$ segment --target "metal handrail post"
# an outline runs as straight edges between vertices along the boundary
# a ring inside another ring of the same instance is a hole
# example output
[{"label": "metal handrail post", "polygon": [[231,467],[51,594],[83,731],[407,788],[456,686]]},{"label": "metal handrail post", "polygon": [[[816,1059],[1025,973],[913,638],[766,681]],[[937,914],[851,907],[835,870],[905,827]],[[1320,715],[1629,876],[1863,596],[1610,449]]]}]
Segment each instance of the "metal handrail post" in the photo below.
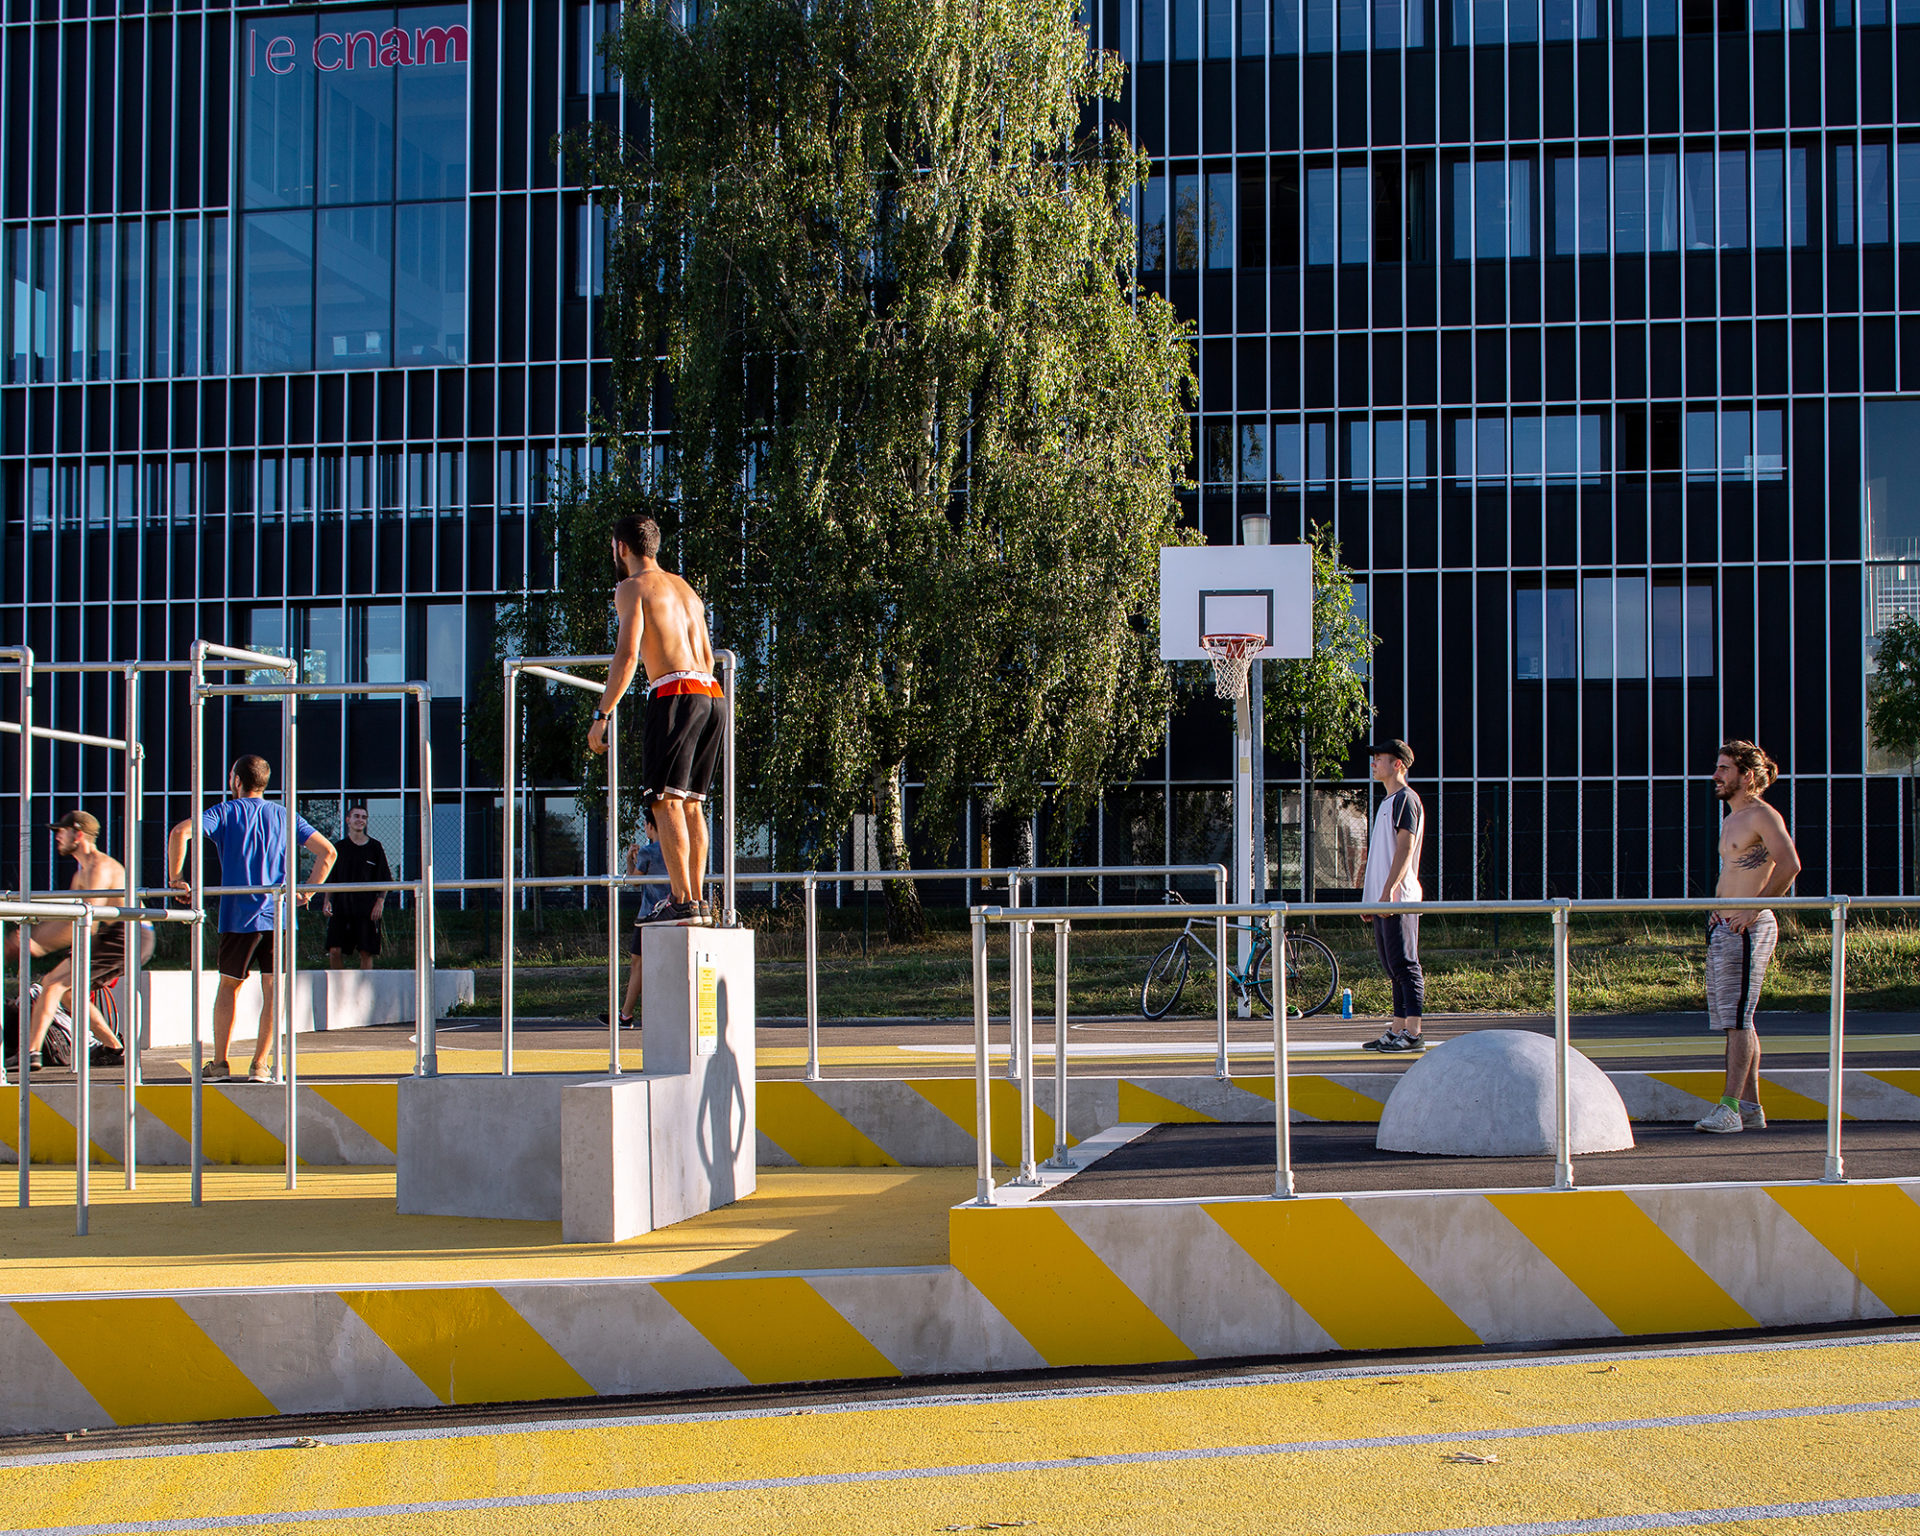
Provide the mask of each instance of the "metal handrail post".
[{"label": "metal handrail post", "polygon": [[[73,922],[70,972],[76,984],[70,989],[72,1026],[74,1061],[77,1081],[75,1226],[77,1237],[88,1236],[91,1135],[91,1012],[90,977],[93,943],[93,918],[90,912]],[[22,1167],[27,1167],[28,1151],[23,1142],[21,1149]],[[26,1060],[26,1038],[22,1036],[22,1062]]]},{"label": "metal handrail post", "polygon": [[417,950],[421,953],[416,963],[416,1028],[417,1046],[416,1071],[425,1076],[437,1076],[437,1042],[434,985],[437,952],[436,926],[437,906],[434,885],[434,844],[433,765],[431,741],[431,689],[423,682],[413,691],[417,712],[420,824],[418,885],[414,901]]},{"label": "metal handrail post", "polygon": [[1823,1180],[1827,1182],[1845,1182],[1842,1146],[1846,948],[1849,910],[1848,898],[1842,896],[1835,900],[1831,913],[1832,935],[1827,1142]]},{"label": "metal handrail post", "polygon": [[513,969],[515,901],[515,818],[517,791],[516,737],[518,728],[517,693],[517,669],[512,658],[505,660],[504,698],[505,708],[502,791],[501,942],[501,1030],[502,1076],[513,1076]]},{"label": "metal handrail post", "polygon": [[[131,926],[125,950],[126,1011],[122,1035],[123,1057],[122,1133],[124,1187],[130,1191],[137,1189],[137,1102],[141,1073],[142,1004],[141,923]],[[139,665],[128,664],[124,676],[123,732],[130,745],[123,762],[125,905],[139,905],[140,830],[144,756],[138,742]]]},{"label": "metal handrail post", "polygon": [[620,884],[610,882],[624,872],[619,805],[618,741],[617,720],[611,711],[606,719],[607,851],[609,882],[607,891],[609,1075],[622,1075],[620,1031],[620,1008],[624,993],[620,962],[624,953],[620,938]]},{"label": "metal handrail post", "polygon": [[1273,972],[1272,993],[1274,1032],[1274,1086],[1276,1157],[1275,1198],[1293,1198],[1296,1194],[1291,1148],[1287,975],[1285,959],[1285,905],[1275,904],[1270,921],[1271,962]]},{"label": "metal handrail post", "polygon": [[1555,1190],[1570,1190],[1574,1188],[1571,1142],[1569,972],[1570,966],[1569,933],[1569,903],[1563,898],[1555,904],[1552,916],[1553,928],[1555,1034]]},{"label": "metal handrail post", "polygon": [[[1218,1081],[1229,1081],[1231,1077],[1228,1049],[1228,920],[1223,916],[1216,920],[1216,952],[1219,958],[1216,968],[1216,1053],[1215,1074]],[[1226,906],[1230,900],[1228,876],[1222,868],[1215,874],[1219,906]]]},{"label": "metal handrail post", "polygon": [[[31,1206],[30,1171],[30,1103],[32,1068],[25,1046],[31,1034],[31,957],[29,947],[31,920],[21,922],[18,930],[20,969],[18,996],[18,1129],[19,1169],[18,1206],[23,1210]],[[18,879],[23,898],[30,887],[32,734],[24,729],[20,737],[18,801]],[[19,674],[19,701],[22,723],[31,722],[34,657],[30,647],[23,646],[3,652],[14,659]]]},{"label": "metal handrail post", "polygon": [[1055,1096],[1053,1111],[1056,1143],[1047,1167],[1066,1170],[1072,1166],[1068,1145],[1068,1081],[1067,1060],[1069,1017],[1068,974],[1071,921],[1062,920],[1054,923],[1055,947],[1055,1062],[1054,1080]]},{"label": "metal handrail post", "polygon": [[993,1205],[991,1134],[991,1083],[989,1070],[987,930],[981,909],[975,908],[971,917],[975,1052],[977,1205]]},{"label": "metal handrail post", "polygon": [[[1016,920],[1009,928],[1009,1016],[1010,1034],[1008,1060],[1006,1076],[1011,1081],[1020,1080],[1025,1074],[1020,1059],[1019,999],[1023,990],[1021,945],[1017,942],[1018,924]],[[1007,878],[1009,895],[1008,906],[1010,911],[1020,911],[1020,894],[1021,870],[1015,868],[1008,871]]]},{"label": "metal handrail post", "polygon": [[802,882],[805,1006],[807,1037],[806,1080],[817,1081],[822,1078],[819,1036],[819,1007],[817,961],[818,944],[817,881],[810,876]]},{"label": "metal handrail post", "polygon": [[[729,925],[737,922],[736,881],[736,746],[735,731],[738,657],[731,649],[717,653],[724,676],[723,690],[726,709],[723,736],[723,813],[725,820],[725,840],[723,846],[723,923]],[[698,882],[704,883],[707,874],[704,869],[697,872]],[[701,889],[697,884],[694,895],[698,897]]]},{"label": "metal handrail post", "polygon": [[279,959],[282,1027],[285,1040],[284,1073],[285,1117],[285,1186],[290,1191],[298,1188],[297,1037],[294,1014],[297,961],[299,841],[297,837],[297,694],[289,693],[283,697],[283,789],[286,818],[285,894],[282,898],[284,953]]},{"label": "metal handrail post", "polygon": [[1032,945],[1035,924],[1024,922],[1015,929],[1022,954],[1023,994],[1019,1001],[1015,1027],[1020,1038],[1020,1051],[1023,1067],[1019,1089],[1020,1165],[1018,1175],[1012,1182],[1023,1187],[1036,1186],[1039,1182],[1035,1142],[1036,1081],[1032,1067],[1033,1053]]},{"label": "metal handrail post", "polygon": [[[191,648],[189,736],[189,900],[193,911],[204,915],[204,701],[202,693],[207,641],[197,639]],[[201,1000],[202,988],[204,929],[197,925],[190,934],[190,1203],[197,1208],[203,1202],[204,1135]]]}]

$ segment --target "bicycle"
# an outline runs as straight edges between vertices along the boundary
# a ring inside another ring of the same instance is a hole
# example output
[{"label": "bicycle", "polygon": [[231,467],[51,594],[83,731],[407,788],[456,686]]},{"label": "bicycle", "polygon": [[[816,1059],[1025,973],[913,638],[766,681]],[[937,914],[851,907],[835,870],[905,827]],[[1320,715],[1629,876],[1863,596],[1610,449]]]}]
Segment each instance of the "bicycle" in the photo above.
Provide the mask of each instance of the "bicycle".
[{"label": "bicycle", "polygon": [[[1142,984],[1141,1005],[1144,1018],[1160,1019],[1176,1005],[1185,985],[1192,948],[1196,947],[1217,964],[1225,964],[1228,980],[1237,988],[1243,1003],[1256,996],[1271,1014],[1272,1006],[1269,964],[1272,953],[1271,929],[1267,921],[1229,924],[1233,929],[1255,935],[1245,974],[1219,958],[1195,930],[1198,919],[1190,918],[1181,934],[1156,955]],[[1339,984],[1338,962],[1329,947],[1311,934],[1288,932],[1284,940],[1287,992],[1290,1015],[1303,1018],[1319,1013],[1331,1003]],[[1186,904],[1177,892],[1169,891],[1165,897],[1170,905]]]}]

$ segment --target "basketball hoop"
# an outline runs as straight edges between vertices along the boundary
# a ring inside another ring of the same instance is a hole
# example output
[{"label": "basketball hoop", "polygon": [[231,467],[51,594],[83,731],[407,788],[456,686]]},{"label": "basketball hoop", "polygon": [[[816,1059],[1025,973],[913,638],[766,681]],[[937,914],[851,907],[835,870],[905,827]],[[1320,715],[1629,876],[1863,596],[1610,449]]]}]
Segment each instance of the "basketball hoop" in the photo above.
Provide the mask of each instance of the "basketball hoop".
[{"label": "basketball hoop", "polygon": [[1216,696],[1223,699],[1244,697],[1247,693],[1250,664],[1257,654],[1267,648],[1267,639],[1263,634],[1240,633],[1207,634],[1200,639],[1202,647],[1208,654],[1212,663]]}]

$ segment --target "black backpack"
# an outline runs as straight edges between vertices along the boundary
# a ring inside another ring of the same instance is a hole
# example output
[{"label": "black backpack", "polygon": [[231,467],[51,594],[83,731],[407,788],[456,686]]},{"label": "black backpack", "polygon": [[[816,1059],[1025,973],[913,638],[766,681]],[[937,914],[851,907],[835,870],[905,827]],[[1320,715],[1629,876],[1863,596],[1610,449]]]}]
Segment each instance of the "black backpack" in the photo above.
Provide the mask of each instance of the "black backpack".
[{"label": "black backpack", "polygon": [[[73,1064],[73,1044],[70,1018],[63,1006],[55,1010],[42,1044],[42,1062],[44,1066],[70,1068]],[[5,1056],[12,1058],[17,1051],[19,1012],[16,1002],[7,1001],[3,1028]],[[41,989],[37,982],[30,989],[29,1000],[37,1000]]]}]

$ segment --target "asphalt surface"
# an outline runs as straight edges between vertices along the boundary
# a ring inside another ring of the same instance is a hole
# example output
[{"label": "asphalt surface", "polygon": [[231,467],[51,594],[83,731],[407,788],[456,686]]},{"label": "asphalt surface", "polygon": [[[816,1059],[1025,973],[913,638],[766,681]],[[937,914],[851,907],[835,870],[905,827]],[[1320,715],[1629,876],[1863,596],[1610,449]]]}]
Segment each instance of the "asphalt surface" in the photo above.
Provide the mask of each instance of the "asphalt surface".
[{"label": "asphalt surface", "polygon": [[[1273,1124],[1160,1124],[1039,1197],[1059,1201],[1118,1200],[1272,1195],[1277,1154]],[[1734,1135],[1704,1135],[1684,1125],[1635,1124],[1636,1147],[1629,1151],[1583,1155],[1575,1158],[1575,1181],[1584,1186],[1819,1179],[1824,1173],[1826,1134],[1824,1124],[1797,1122]],[[1375,1126],[1296,1124],[1290,1138],[1298,1193],[1351,1193],[1364,1191],[1551,1187],[1553,1158],[1455,1158],[1384,1152],[1374,1148]],[[1843,1159],[1849,1180],[1920,1176],[1920,1123],[1849,1123],[1844,1128]]]}]

